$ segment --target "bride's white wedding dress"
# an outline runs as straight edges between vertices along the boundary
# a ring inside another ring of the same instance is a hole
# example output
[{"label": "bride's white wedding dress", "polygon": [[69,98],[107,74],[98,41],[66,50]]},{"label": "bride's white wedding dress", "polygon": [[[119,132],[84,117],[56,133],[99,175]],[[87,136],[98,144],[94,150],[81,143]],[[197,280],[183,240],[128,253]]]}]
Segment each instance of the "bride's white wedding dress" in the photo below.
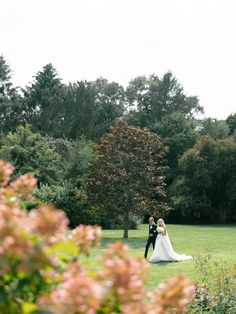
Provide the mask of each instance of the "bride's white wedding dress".
[{"label": "bride's white wedding dress", "polygon": [[160,233],[159,233],[156,239],[155,246],[155,248],[151,257],[149,261],[155,263],[153,262],[172,261],[183,261],[192,259],[192,256],[183,254],[177,254],[173,249],[170,241],[168,235],[164,235]]}]

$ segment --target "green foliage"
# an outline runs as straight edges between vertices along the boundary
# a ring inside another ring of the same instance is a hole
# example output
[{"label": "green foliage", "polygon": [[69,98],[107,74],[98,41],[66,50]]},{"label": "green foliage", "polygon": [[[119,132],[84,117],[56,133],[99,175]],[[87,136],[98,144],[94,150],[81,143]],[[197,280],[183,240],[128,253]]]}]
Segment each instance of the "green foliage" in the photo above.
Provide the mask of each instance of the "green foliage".
[{"label": "green foliage", "polygon": [[205,118],[207,119],[202,120],[200,124],[200,135],[207,135],[215,139],[220,139],[228,137],[230,132],[229,127],[226,121],[209,118]]},{"label": "green foliage", "polygon": [[0,57],[0,119],[1,117],[0,131],[3,132],[5,128],[6,120],[7,122],[7,117],[9,114],[7,108],[11,106],[11,103],[7,94],[11,84],[9,81],[10,77],[10,69],[8,65],[2,55]]},{"label": "green foliage", "polygon": [[236,201],[236,158],[236,142],[230,139],[216,140],[209,137],[202,137],[193,148],[184,153],[180,160],[180,168],[182,172],[182,176],[172,185],[172,192],[174,205],[181,211],[183,216],[192,217],[196,216],[213,221],[225,222],[227,219],[231,220],[235,215]]},{"label": "green foliage", "polygon": [[56,69],[50,64],[48,64],[43,67],[42,71],[38,72],[33,83],[24,90],[24,101],[25,121],[31,124],[34,131],[39,132],[44,135],[48,135],[58,137],[63,136],[61,130],[64,119],[63,115],[64,101],[65,88],[57,74]]},{"label": "green foliage", "polygon": [[115,82],[108,82],[108,80],[100,78],[95,81],[92,84],[95,91],[96,115],[96,122],[93,128],[93,137],[98,138],[109,131],[110,127],[114,126],[115,120],[123,116],[124,110],[125,92],[122,86]]},{"label": "green foliage", "polygon": [[124,91],[122,86],[114,82],[110,83],[105,79],[100,78],[93,82],[81,81],[71,84],[67,87],[65,112],[64,121],[64,134],[70,138],[75,139],[84,136],[89,139],[94,139],[99,137],[105,133],[114,122],[118,118],[122,116],[124,109],[123,101],[124,99]]},{"label": "green foliage", "polygon": [[84,203],[80,198],[78,194],[78,190],[72,184],[67,181],[60,185],[44,185],[39,188],[36,192],[37,203],[41,203],[54,204],[65,212],[70,222],[70,227],[73,228],[82,223],[90,223],[86,218],[84,214],[84,207],[85,207]]},{"label": "green foliage", "polygon": [[196,122],[193,118],[185,117],[185,115],[179,112],[175,112],[171,114],[164,117],[160,122],[156,123],[153,127],[154,132],[158,134],[169,148],[167,156],[169,170],[167,174],[168,181],[169,185],[175,178],[177,174],[178,168],[178,160],[183,154],[186,150],[190,148],[195,144],[198,137],[198,133],[196,129]]},{"label": "green foliage", "polygon": [[37,200],[42,203],[52,203],[65,211],[70,221],[70,226],[75,227],[81,223],[88,223],[92,224],[98,222],[91,217],[88,217],[84,214],[86,203],[83,201],[78,193],[82,183],[88,173],[88,166],[92,156],[91,142],[86,140],[85,137],[71,143],[60,140],[61,141],[56,140],[52,141],[59,151],[61,148],[66,147],[63,158],[63,174],[61,179],[52,184],[41,185],[39,189],[37,190],[36,195]]},{"label": "green foliage", "polygon": [[[84,209],[85,208],[83,212],[84,214],[83,218],[84,218],[83,222],[86,223],[99,225],[104,229],[120,229],[124,228],[124,221],[123,215],[116,211],[108,210],[100,205],[101,206],[96,206],[89,203],[89,202],[85,205]],[[137,229],[138,225],[138,224],[142,219],[139,217],[130,213],[129,212],[129,216],[127,225],[129,230],[132,229]]]},{"label": "green foliage", "polygon": [[81,182],[87,174],[88,173],[89,163],[93,156],[92,147],[91,148],[92,142],[87,140],[83,137],[82,136],[79,140],[72,142],[70,146],[67,154],[65,157],[64,165],[65,171],[65,178],[71,182],[77,187],[79,187],[81,183]]},{"label": "green foliage", "polygon": [[5,59],[3,55],[0,55],[0,99],[2,99],[4,97],[10,97],[14,91],[14,90],[12,87],[12,83],[10,82],[11,76],[11,71],[10,67]]},{"label": "green foliage", "polygon": [[66,159],[68,155],[69,150],[71,146],[71,141],[65,138],[59,138],[47,137],[47,140],[51,148],[53,148],[62,158]]},{"label": "green foliage", "polygon": [[5,133],[15,130],[18,122],[22,120],[22,111],[21,98],[16,88],[14,88],[11,82],[11,71],[10,67],[3,56],[0,54],[0,121],[0,132]]},{"label": "green foliage", "polygon": [[128,126],[125,122],[119,121],[116,126],[111,132],[101,138],[100,143],[94,146],[94,150],[95,156],[91,163],[90,172],[85,186],[89,201],[105,210],[122,217],[124,229],[124,236],[128,237],[129,218],[133,215],[141,218],[145,212],[155,214],[160,213],[164,214],[170,208],[162,201],[165,195],[164,186],[165,186],[163,172],[165,168],[164,161],[165,150],[158,136],[146,129],[141,129],[137,127]]},{"label": "green foliage", "polygon": [[0,151],[0,158],[13,163],[16,169],[15,174],[15,178],[24,173],[31,173],[35,175],[38,180],[38,184],[52,184],[60,178],[62,170],[60,163],[61,159],[60,155],[52,148],[48,144],[47,140],[38,133],[32,133],[30,126],[24,126],[26,127],[21,126],[17,128],[16,132],[12,133],[8,133],[2,140]]},{"label": "green foliage", "polygon": [[227,125],[228,123],[229,131],[229,135],[234,137],[236,140],[236,113],[229,115],[226,120]]},{"label": "green foliage", "polygon": [[157,75],[152,75],[148,78],[144,76],[138,77],[131,81],[126,91],[128,103],[132,110],[128,115],[128,120],[131,124],[150,127],[155,123],[162,120],[162,118],[174,113],[181,113],[185,116],[192,116],[196,113],[204,111],[203,109],[198,103],[198,97],[188,97],[184,94],[183,89],[171,72],[167,72],[160,80]]},{"label": "green foliage", "polygon": [[63,131],[66,137],[74,139],[84,136],[88,138],[91,138],[92,133],[96,118],[95,93],[91,82],[83,81],[77,81],[79,82],[69,84],[66,89],[66,95],[64,113]]}]

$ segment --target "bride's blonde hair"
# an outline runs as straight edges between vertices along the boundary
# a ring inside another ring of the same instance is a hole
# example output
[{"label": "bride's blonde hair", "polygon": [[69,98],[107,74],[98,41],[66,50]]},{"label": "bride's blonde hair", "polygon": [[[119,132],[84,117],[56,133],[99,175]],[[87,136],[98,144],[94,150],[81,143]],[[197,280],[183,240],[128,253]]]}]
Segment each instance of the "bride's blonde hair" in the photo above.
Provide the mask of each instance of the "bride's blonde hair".
[{"label": "bride's blonde hair", "polygon": [[163,227],[164,231],[164,234],[167,235],[167,229],[164,221],[161,217],[159,220],[158,218],[157,225],[159,227]]}]

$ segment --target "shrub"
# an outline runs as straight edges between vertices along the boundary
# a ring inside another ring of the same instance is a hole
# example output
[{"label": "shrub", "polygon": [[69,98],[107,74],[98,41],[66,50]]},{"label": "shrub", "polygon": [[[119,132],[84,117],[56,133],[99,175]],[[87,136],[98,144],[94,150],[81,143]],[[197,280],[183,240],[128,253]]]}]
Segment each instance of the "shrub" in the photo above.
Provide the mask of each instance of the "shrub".
[{"label": "shrub", "polygon": [[196,269],[198,273],[199,277],[199,283],[196,290],[196,294],[194,300],[191,304],[190,309],[190,313],[206,313],[231,314],[236,313],[236,267],[229,267],[225,261],[221,260],[213,260],[213,259],[210,253],[200,256],[196,260]]},{"label": "shrub", "polygon": [[71,228],[73,228],[82,223],[87,223],[86,218],[84,214],[84,210],[85,204],[80,198],[77,194],[78,193],[77,188],[67,181],[66,180],[63,184],[59,185],[50,185],[52,186],[45,185],[41,186],[36,192],[37,202],[42,203],[55,204],[57,208],[63,208],[69,220],[69,224]]}]

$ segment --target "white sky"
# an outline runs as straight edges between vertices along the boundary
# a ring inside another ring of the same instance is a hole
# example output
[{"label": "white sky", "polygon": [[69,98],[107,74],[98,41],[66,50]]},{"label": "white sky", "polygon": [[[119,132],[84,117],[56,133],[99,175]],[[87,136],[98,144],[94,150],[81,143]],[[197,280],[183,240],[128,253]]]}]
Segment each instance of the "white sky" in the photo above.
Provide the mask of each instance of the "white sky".
[{"label": "white sky", "polygon": [[52,63],[65,83],[82,79],[93,80],[101,76],[126,86],[131,79],[139,75],[149,75],[154,73],[161,77],[166,71],[171,70],[178,80],[182,84],[187,95],[198,95],[202,106],[205,110],[205,115],[223,120],[230,114],[236,111],[235,95],[236,83],[235,79],[236,71],[236,0],[230,0],[0,0],[1,7],[0,30],[0,54],[3,54],[14,72],[13,83],[22,87],[31,82],[33,77],[46,63]]}]

